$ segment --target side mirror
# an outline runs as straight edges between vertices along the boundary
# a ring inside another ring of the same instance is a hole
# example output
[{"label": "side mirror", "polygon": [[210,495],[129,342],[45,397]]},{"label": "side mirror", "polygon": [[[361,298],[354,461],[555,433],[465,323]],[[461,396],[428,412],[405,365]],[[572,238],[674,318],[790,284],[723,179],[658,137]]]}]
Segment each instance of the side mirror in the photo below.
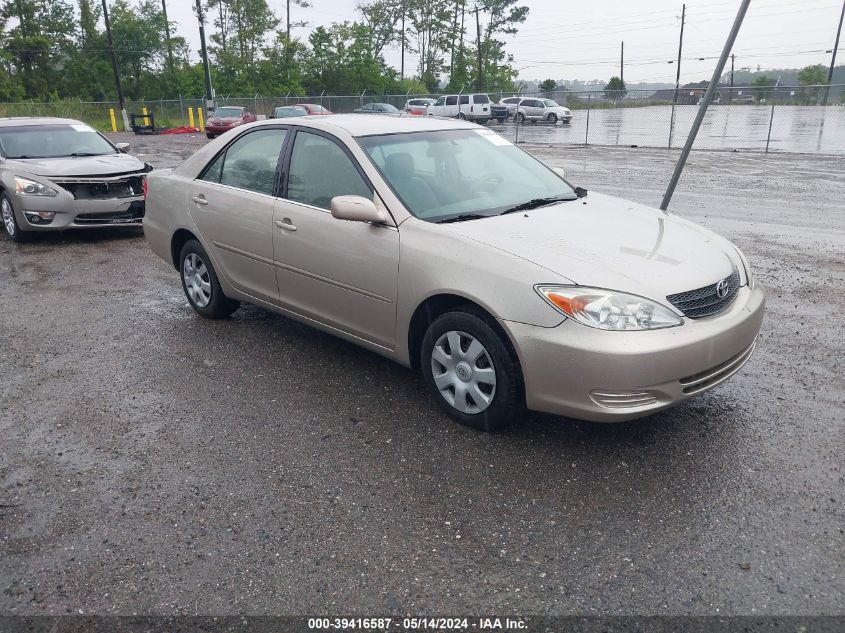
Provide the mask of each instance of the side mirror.
[{"label": "side mirror", "polygon": [[124,153],[128,152],[130,148],[130,144],[126,142],[115,143],[116,148],[119,152]]},{"label": "side mirror", "polygon": [[552,170],[558,175],[562,178],[565,179],[565,172],[564,168],[560,167],[553,167]]},{"label": "side mirror", "polygon": [[386,218],[383,212],[377,208],[373,201],[361,196],[353,195],[343,195],[332,198],[330,205],[332,215],[334,218],[351,221],[366,222],[381,224],[386,223]]}]

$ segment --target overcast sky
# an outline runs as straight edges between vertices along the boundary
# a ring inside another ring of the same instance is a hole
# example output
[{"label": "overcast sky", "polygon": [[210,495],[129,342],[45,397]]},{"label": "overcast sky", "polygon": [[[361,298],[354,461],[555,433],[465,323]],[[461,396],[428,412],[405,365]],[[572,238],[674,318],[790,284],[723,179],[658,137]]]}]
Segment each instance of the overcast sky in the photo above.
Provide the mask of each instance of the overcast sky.
[{"label": "overcast sky", "polygon": [[[619,73],[620,42],[625,41],[625,82],[675,82],[682,0],[525,0],[529,13],[517,36],[509,38],[507,46],[522,79],[606,79]],[[737,68],[765,69],[802,67],[814,63],[828,64],[841,9],[842,0],[752,0],[734,49]],[[687,0],[681,79],[682,83],[709,78],[738,8],[739,0]],[[307,9],[292,7],[292,20],[308,20],[309,28],[295,29],[296,36],[305,39],[312,27],[358,18],[355,9],[361,0],[312,0],[314,7]],[[197,24],[191,9],[193,0],[168,0],[168,13],[195,50],[199,48]],[[284,17],[284,0],[269,0],[269,4],[279,17]],[[399,50],[388,50],[386,60],[399,69]],[[415,69],[416,57],[406,54],[406,73]],[[845,63],[842,51],[845,42],[840,42],[839,63]]]}]

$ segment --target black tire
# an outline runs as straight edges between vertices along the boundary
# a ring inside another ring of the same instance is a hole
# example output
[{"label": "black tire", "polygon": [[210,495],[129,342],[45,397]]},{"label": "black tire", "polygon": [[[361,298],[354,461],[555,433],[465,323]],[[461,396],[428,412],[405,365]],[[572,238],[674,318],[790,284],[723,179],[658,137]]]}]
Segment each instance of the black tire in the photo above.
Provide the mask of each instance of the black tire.
[{"label": "black tire", "polygon": [[516,123],[520,124],[524,124],[525,120],[525,116],[523,113],[519,112],[520,113],[516,113],[515,117]]},{"label": "black tire", "polygon": [[[239,307],[240,302],[226,297],[223,292],[217,276],[210,259],[201,244],[196,239],[191,239],[184,244],[180,252],[179,261],[179,271],[183,289],[188,300],[193,309],[200,315],[206,318],[213,319],[227,318]],[[186,280],[186,261],[191,255],[195,255],[205,267],[205,273],[201,278],[210,285],[210,297],[207,304],[199,305],[189,289]]]},{"label": "black tire", "polygon": [[499,117],[498,116],[496,120],[501,124],[505,123],[506,119],[506,118]]},{"label": "black tire", "polygon": [[548,117],[548,122],[553,125],[557,123],[558,119],[557,115],[554,113],[550,113]]},{"label": "black tire", "polygon": [[459,112],[458,117],[458,119],[462,120],[466,120],[466,116],[463,112]]},{"label": "black tire", "polygon": [[215,134],[207,133],[206,134],[207,138],[209,139],[213,139],[217,136]]},{"label": "black tire", "polygon": [[[524,408],[524,390],[521,370],[515,352],[506,337],[498,332],[489,317],[467,305],[466,309],[445,313],[432,322],[423,339],[421,351],[421,363],[424,380],[441,408],[460,423],[487,432],[503,429],[521,414]],[[435,383],[432,356],[436,342],[450,331],[465,333],[482,344],[495,374],[496,383],[489,406],[477,413],[466,413],[458,410],[445,397]]]},{"label": "black tire", "polygon": [[489,119],[478,119],[477,122],[480,125],[486,125],[489,121]]},{"label": "black tire", "polygon": [[7,227],[5,214],[0,210],[0,219],[3,228],[6,232],[10,240],[19,243],[30,241],[35,233],[21,229],[10,197],[5,192],[0,194],[0,209],[8,205],[6,209],[11,212],[9,219],[11,225]]}]

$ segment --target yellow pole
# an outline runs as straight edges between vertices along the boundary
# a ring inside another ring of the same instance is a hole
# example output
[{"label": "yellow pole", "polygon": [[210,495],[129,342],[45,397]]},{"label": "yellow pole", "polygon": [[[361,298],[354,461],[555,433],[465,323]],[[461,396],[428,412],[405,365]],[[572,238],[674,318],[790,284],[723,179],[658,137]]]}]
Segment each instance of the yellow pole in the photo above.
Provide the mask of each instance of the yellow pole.
[{"label": "yellow pole", "polygon": [[197,110],[198,122],[198,126],[200,130],[204,130],[204,123],[203,112],[202,108],[198,107]]},{"label": "yellow pole", "polygon": [[188,113],[189,127],[193,128],[195,125],[193,107],[188,107],[187,110]]},{"label": "yellow pole", "polygon": [[145,105],[142,109],[142,113],[144,116],[143,123],[145,127],[150,125],[149,124],[149,118],[147,117],[148,111],[147,107]]},{"label": "yellow pole", "polygon": [[112,132],[117,132],[117,128],[114,109],[110,107],[109,112],[110,122],[112,130]]}]

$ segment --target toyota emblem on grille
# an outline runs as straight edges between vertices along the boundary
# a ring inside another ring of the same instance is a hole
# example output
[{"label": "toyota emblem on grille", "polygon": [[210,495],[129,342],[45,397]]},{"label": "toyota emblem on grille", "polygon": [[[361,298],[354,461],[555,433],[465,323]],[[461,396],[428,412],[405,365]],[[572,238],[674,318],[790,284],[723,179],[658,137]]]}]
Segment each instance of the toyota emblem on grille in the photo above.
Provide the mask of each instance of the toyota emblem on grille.
[{"label": "toyota emblem on grille", "polygon": [[716,286],[716,293],[719,299],[723,299],[727,296],[729,289],[729,284],[728,279],[724,279],[719,282]]}]

